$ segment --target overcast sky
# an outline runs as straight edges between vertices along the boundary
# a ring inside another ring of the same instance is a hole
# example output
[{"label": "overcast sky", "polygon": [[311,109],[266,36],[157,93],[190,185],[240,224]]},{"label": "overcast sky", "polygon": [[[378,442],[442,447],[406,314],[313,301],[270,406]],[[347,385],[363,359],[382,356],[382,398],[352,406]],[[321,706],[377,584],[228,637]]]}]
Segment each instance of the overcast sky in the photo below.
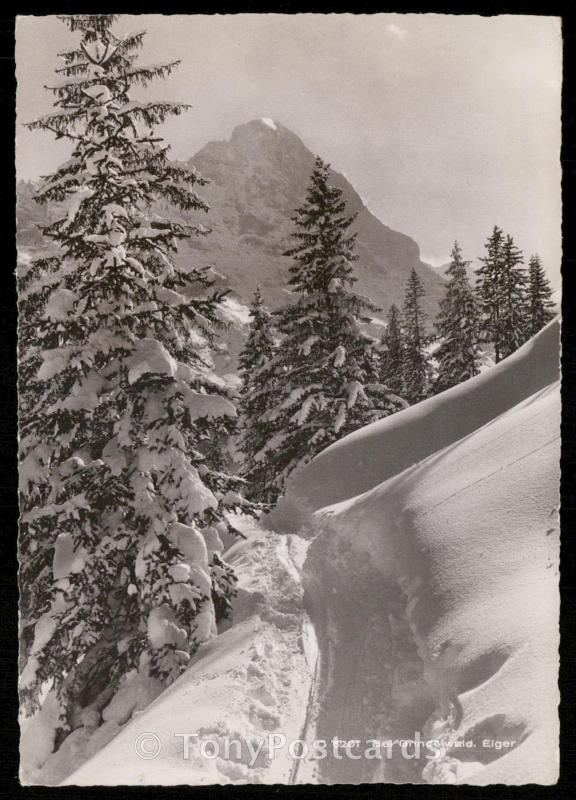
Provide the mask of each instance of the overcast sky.
[{"label": "overcast sky", "polygon": [[[420,246],[423,259],[435,264],[447,261],[453,240],[458,238],[468,259],[483,255],[483,243],[495,223],[511,234],[526,254],[539,251],[555,284],[559,284],[560,246],[560,135],[561,37],[559,20],[551,17],[511,16],[492,17],[436,15],[314,15],[226,15],[154,16],[122,17],[118,30],[147,29],[142,62],[181,59],[182,65],[168,82],[152,85],[147,95],[185,101],[195,106],[189,114],[166,123],[163,130],[176,158],[189,158],[209,140],[228,138],[234,126],[259,117],[272,117],[301,136],[307,146],[345,174],[382,222],[413,237]],[[50,111],[51,95],[41,87],[53,80],[57,51],[70,46],[73,37],[56,17],[19,17],[17,37],[18,119],[20,123]],[[17,177],[31,180],[51,170],[69,154],[68,146],[42,133],[29,133],[18,126]]]}]

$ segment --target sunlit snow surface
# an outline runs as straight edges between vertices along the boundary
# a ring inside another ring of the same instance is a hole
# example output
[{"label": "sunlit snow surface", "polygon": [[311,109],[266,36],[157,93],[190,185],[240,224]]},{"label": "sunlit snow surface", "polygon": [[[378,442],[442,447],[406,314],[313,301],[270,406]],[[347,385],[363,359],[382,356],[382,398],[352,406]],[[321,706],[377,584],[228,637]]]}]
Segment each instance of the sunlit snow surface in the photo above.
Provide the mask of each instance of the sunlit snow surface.
[{"label": "sunlit snow surface", "polygon": [[[271,758],[268,751],[271,735],[281,733],[289,740],[299,739],[304,722],[314,660],[313,643],[303,606],[300,574],[308,543],[298,536],[278,536],[247,521],[242,525],[248,540],[236,543],[226,555],[239,577],[240,591],[235,603],[233,625],[199,649],[191,667],[144,711],[135,714],[129,723],[122,728],[132,709],[125,706],[134,700],[128,688],[121,692],[122,697],[108,716],[104,732],[96,732],[100,748],[114,735],[114,739],[81,767],[81,763],[95,751],[89,737],[74,731],[69,746],[52,756],[34,782],[55,783],[69,775],[66,784],[198,784],[267,782],[289,783],[295,765],[286,748],[280,746]],[[222,749],[220,758],[202,757],[197,743],[203,739]],[[155,736],[162,747],[156,758],[145,757],[156,742]],[[184,751],[184,738],[178,734],[199,734],[197,739],[188,738],[191,752]],[[235,739],[243,743],[239,753],[233,744],[225,753],[225,742]]]},{"label": "sunlit snow surface", "polygon": [[520,351],[484,375],[341,440],[302,471],[275,517],[275,526],[290,529],[290,517],[307,518],[302,506],[340,500],[315,512],[315,526],[322,531],[311,544],[303,575],[313,594],[312,616],[320,646],[321,684],[326,686],[315,728],[321,737],[338,727],[340,736],[350,739],[371,735],[438,738],[446,751],[428,764],[398,759],[380,764],[325,760],[317,765],[319,782],[426,781],[437,783],[553,783],[557,779],[558,557],[558,528],[560,429],[560,398],[558,376],[558,322],[553,323]]},{"label": "sunlit snow surface", "polygon": [[[28,780],[79,784],[338,783],[383,782],[482,783],[553,783],[557,776],[558,529],[559,441],[558,332],[556,321],[509,359],[474,379],[347,437],[324,452],[300,473],[273,515],[247,527],[248,541],[234,545],[229,555],[239,576],[240,591],[231,626],[201,649],[186,673],[148,706],[135,704],[128,685],[104,724],[92,733],[75,731],[67,748],[47,758]],[[442,745],[438,758],[404,759],[396,750],[390,759],[293,759],[285,748],[271,756],[264,751],[253,763],[245,752],[238,758],[205,759],[196,750],[185,760],[177,733],[198,733],[198,743],[234,736],[257,743],[276,733],[310,743],[317,739],[433,739]],[[163,747],[156,758],[144,758],[135,751],[139,735],[156,734]]]}]

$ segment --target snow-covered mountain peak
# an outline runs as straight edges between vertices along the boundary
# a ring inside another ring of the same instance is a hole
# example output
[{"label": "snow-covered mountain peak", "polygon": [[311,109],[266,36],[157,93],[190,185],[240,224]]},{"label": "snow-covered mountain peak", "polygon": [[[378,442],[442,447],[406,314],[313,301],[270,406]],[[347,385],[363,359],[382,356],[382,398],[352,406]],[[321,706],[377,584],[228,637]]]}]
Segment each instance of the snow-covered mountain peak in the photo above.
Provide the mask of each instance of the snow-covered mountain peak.
[{"label": "snow-covered mountain peak", "polygon": [[[209,142],[188,162],[211,182],[202,192],[210,205],[209,220],[212,236],[191,243],[191,247],[204,251],[218,271],[227,276],[230,288],[237,292],[246,304],[259,283],[266,303],[273,308],[285,302],[285,285],[289,264],[282,254],[288,247],[293,226],[291,219],[296,208],[302,204],[313,167],[316,152],[294,132],[276,120],[264,117],[245,122],[235,127],[229,139]],[[334,169],[332,175],[333,183],[342,189],[349,213],[356,213],[357,251],[359,258],[355,266],[358,292],[369,297],[386,312],[392,303],[402,305],[406,280],[412,267],[416,269],[428,293],[423,303],[431,318],[435,315],[444,280],[420,260],[419,247],[410,237],[389,228],[369,211],[348,178]]]}]

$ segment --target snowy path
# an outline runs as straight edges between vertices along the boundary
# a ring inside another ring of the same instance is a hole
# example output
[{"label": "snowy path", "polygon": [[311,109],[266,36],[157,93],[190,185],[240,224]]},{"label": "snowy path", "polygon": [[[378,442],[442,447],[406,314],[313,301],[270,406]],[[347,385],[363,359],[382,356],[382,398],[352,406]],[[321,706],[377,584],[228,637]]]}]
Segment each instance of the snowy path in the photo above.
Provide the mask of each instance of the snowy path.
[{"label": "snowy path", "polygon": [[[315,732],[314,721],[318,696],[318,688],[320,669],[320,661],[317,637],[315,629],[308,615],[304,620],[302,630],[303,647],[310,671],[310,681],[305,714],[299,738],[303,742],[307,743],[311,741]],[[307,762],[295,757],[290,774],[288,784],[307,783],[312,781],[311,772],[306,770]]]},{"label": "snowy path", "polygon": [[[81,737],[83,728],[70,744],[74,751],[61,748],[35,777],[35,782],[85,785],[102,784],[183,784],[194,785],[260,783],[288,783],[296,765],[286,745],[301,736],[316,660],[315,635],[302,604],[301,570],[309,543],[297,536],[281,536],[268,531],[248,519],[243,530],[248,538],[234,545],[226,554],[240,580],[232,622],[220,635],[201,647],[188,670],[153,702],[126,723],[127,713],[119,720],[108,714],[109,743],[96,753]],[[153,734],[162,745],[157,757],[147,759],[134,750],[139,737]],[[269,738],[284,735],[287,744],[269,755]],[[184,754],[182,734],[195,734],[189,757]],[[237,755],[233,744],[228,755],[227,742],[241,741],[241,753]],[[98,732],[100,743],[105,733],[103,725]],[[218,748],[218,757],[209,757],[213,749]],[[261,747],[255,758],[253,748]]]},{"label": "snowy path", "polygon": [[[327,757],[300,763],[295,775],[296,783],[316,782],[328,784],[420,780],[409,762],[400,763],[397,759],[370,759],[363,756],[366,745],[372,740],[400,739],[413,736],[414,728],[410,714],[397,715],[394,706],[408,685],[411,690],[407,694],[417,707],[416,714],[425,719],[429,712],[429,703],[423,708],[417,691],[422,687],[422,663],[417,654],[404,613],[406,599],[395,580],[385,578],[365,556],[340,547],[336,541],[319,539],[311,547],[304,566],[305,604],[313,622],[319,647],[317,670],[308,707],[305,741],[326,740],[329,744]],[[343,744],[335,753],[330,741],[335,737],[349,743],[348,756]]]}]

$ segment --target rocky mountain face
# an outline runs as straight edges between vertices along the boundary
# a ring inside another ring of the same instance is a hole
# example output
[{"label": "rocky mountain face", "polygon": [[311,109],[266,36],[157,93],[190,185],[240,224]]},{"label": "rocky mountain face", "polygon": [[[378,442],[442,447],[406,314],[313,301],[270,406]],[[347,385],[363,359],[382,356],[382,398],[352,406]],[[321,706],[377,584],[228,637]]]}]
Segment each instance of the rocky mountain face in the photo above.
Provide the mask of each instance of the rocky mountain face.
[{"label": "rocky mountain face", "polygon": [[[235,373],[237,355],[243,344],[248,321],[247,308],[258,284],[266,302],[272,310],[290,301],[287,279],[290,260],[281,254],[289,247],[293,212],[304,200],[315,156],[296,134],[273,120],[254,120],[235,128],[229,141],[211,141],[190,159],[188,164],[211,182],[198,193],[210,204],[210,212],[195,219],[211,229],[210,235],[181,242],[178,258],[192,267],[211,265],[219,276],[219,285],[231,291],[225,306],[232,326],[222,337],[222,352],[216,359],[220,374]],[[359,258],[354,267],[357,281],[353,290],[368,297],[380,309],[373,332],[377,333],[391,303],[402,306],[406,281],[413,266],[421,278],[427,294],[422,302],[431,322],[436,314],[444,280],[438,273],[420,260],[418,245],[409,237],[387,227],[370,212],[348,180],[340,173],[332,171],[332,182],[342,189],[348,212],[358,214],[352,229],[358,233],[356,251]],[[44,224],[62,209],[41,209],[32,201],[33,185],[20,182],[18,188],[18,239],[20,248],[39,251],[47,247],[36,227],[36,223]]]},{"label": "rocky mountain face", "polygon": [[[235,128],[229,141],[210,142],[188,162],[212,182],[201,191],[211,208],[207,221],[213,233],[207,237],[190,241],[190,249],[196,251],[226,277],[228,286],[247,303],[259,283],[268,306],[275,308],[288,301],[286,282],[290,261],[281,254],[290,245],[291,217],[304,198],[315,156],[295,134],[280,124],[269,120],[255,120]],[[342,189],[349,213],[358,213],[353,229],[358,232],[355,291],[368,297],[381,309],[382,318],[392,303],[402,305],[406,280],[411,268],[415,268],[422,280],[427,294],[424,303],[427,312],[433,317],[442,293],[443,279],[420,260],[418,245],[410,238],[387,227],[369,211],[354,188],[341,173],[332,172],[333,183]]]}]

